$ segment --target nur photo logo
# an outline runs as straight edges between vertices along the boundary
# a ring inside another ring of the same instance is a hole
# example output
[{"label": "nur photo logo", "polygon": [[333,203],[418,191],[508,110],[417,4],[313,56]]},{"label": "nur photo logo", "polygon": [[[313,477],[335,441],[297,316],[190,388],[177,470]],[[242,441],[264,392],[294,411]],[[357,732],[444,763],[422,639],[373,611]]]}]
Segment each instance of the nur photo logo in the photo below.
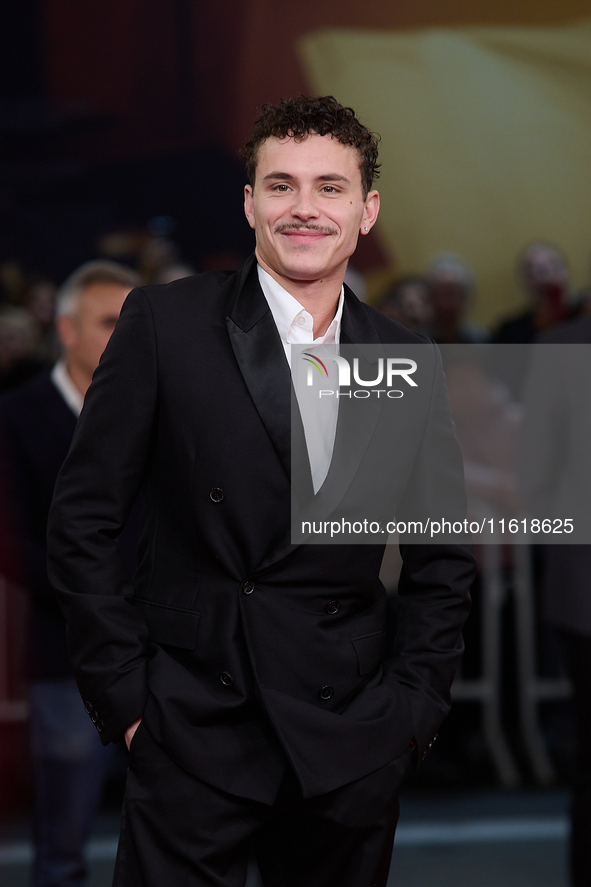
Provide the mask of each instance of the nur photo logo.
[{"label": "nur photo logo", "polygon": [[[404,391],[393,386],[403,381],[410,387],[418,387],[412,376],[417,370],[417,362],[409,358],[395,357],[378,357],[374,378],[361,378],[360,359],[356,357],[351,361],[340,355],[323,356],[324,360],[310,350],[301,353],[301,358],[308,363],[306,385],[311,388],[320,381],[328,380],[330,375],[325,361],[330,361],[336,364],[338,373],[338,389],[319,389],[317,397],[344,397],[367,398],[373,395],[378,397],[382,395],[394,399],[404,397]],[[366,366],[365,373],[370,369]]]}]

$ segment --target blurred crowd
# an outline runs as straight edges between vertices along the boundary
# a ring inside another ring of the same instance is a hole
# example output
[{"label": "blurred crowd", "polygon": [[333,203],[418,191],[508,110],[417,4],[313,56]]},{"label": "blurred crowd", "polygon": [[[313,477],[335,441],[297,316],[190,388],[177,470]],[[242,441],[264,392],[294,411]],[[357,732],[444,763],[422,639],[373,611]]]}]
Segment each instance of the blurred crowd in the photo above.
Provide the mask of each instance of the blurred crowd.
[{"label": "blurred crowd", "polygon": [[[143,231],[107,235],[99,243],[103,257],[76,268],[65,282],[51,280],[8,261],[0,266],[0,521],[4,540],[0,546],[0,596],[13,588],[25,589],[27,599],[28,646],[24,658],[28,688],[30,755],[34,785],[35,886],[85,883],[84,846],[99,802],[109,759],[82,707],[67,660],[65,628],[45,573],[45,527],[53,485],[68,448],[88,385],[129,290],[139,283],[165,283],[194,273],[171,237],[168,223],[162,222]],[[527,368],[521,349],[512,349],[512,358],[493,370],[485,352],[488,345],[520,345],[537,342],[591,341],[591,291],[573,292],[566,255],[555,245],[539,241],[526,246],[516,261],[524,306],[489,330],[467,320],[478,291],[474,273],[459,255],[437,255],[423,272],[398,278],[378,299],[375,306],[398,323],[441,344],[451,404],[464,461],[470,510],[509,517],[521,514],[524,507],[517,472],[524,420],[523,395]],[[567,546],[562,546],[562,560],[554,553],[539,571],[548,619],[557,624],[562,633],[576,697],[581,743],[591,719],[591,705],[583,676],[591,667],[591,615],[573,625],[563,611],[558,619],[544,575],[568,574],[575,595],[579,575],[591,568],[589,549],[575,568]],[[575,833],[585,834],[590,824],[591,773],[583,755],[579,761]],[[580,841],[575,841],[573,870],[591,871]],[[7,676],[12,666],[4,666],[0,689],[7,701],[18,692]],[[134,515],[126,539],[120,540],[123,553],[133,564]],[[351,269],[347,279],[362,297],[363,280]],[[241,258],[228,253],[226,267],[236,266]],[[505,551],[503,565],[510,575],[511,555]],[[480,643],[477,630],[469,640],[474,646]]]},{"label": "blurred crowd", "polygon": [[[448,253],[437,255],[421,273],[407,274],[394,280],[376,300],[376,306],[385,314],[410,329],[428,336],[440,345],[487,343],[521,344],[533,342],[543,333],[566,321],[591,313],[591,287],[578,292],[572,289],[567,258],[557,246],[542,241],[527,245],[517,259],[517,273],[523,292],[523,308],[500,320],[490,330],[467,320],[477,298],[477,282],[473,271],[461,257]],[[6,390],[33,376],[42,366],[54,362],[60,354],[60,348],[54,325],[55,298],[58,282],[21,267],[16,260],[0,263],[0,390]],[[156,219],[145,230],[111,233],[101,238],[98,245],[101,254],[108,258],[123,256],[124,264],[134,266],[142,283],[164,283],[195,273],[195,269],[183,260],[178,246],[167,233],[172,220]],[[346,279],[361,298],[365,298],[366,287],[362,277],[351,268]],[[242,257],[230,252],[216,257],[221,268],[237,267]]]},{"label": "blurred crowd", "polygon": [[444,253],[434,258],[423,274],[406,275],[393,282],[382,295],[377,305],[385,314],[408,328],[428,335],[439,344],[465,344],[487,342],[510,344],[520,344],[532,342],[543,332],[562,322],[591,312],[591,290],[572,291],[566,256],[556,245],[540,241],[527,245],[517,258],[517,275],[522,288],[525,307],[513,314],[500,320],[494,328],[488,330],[470,323],[467,318],[476,296],[476,283],[473,271],[459,256]]},{"label": "blurred crowd", "polygon": [[[458,256],[443,254],[435,258],[423,274],[407,275],[391,285],[378,304],[382,311],[406,327],[434,339],[441,347],[453,416],[464,462],[469,517],[520,518],[541,501],[549,516],[563,511],[552,511],[551,503],[566,505],[565,490],[587,489],[591,446],[591,403],[588,392],[588,365],[581,352],[555,352],[555,356],[523,346],[567,346],[591,344],[591,290],[572,290],[566,257],[556,245],[540,241],[525,246],[516,263],[525,305],[488,331],[466,320],[475,291],[474,273]],[[591,764],[587,753],[591,718],[591,598],[588,579],[591,574],[591,544],[530,544],[529,603],[540,628],[524,641],[524,626],[515,625],[512,639],[519,649],[496,666],[506,676],[498,692],[514,697],[516,707],[527,705],[524,695],[536,691],[522,685],[515,693],[517,673],[525,673],[518,661],[529,658],[526,668],[568,673],[574,700],[574,730],[569,730],[562,719],[558,732],[562,740],[574,733],[576,749],[571,773],[574,789],[571,809],[570,882],[575,887],[591,884]],[[473,592],[476,612],[491,613],[495,608],[481,598],[486,594],[499,596],[522,580],[524,560],[513,546],[501,546],[498,575],[488,588],[482,580],[483,548],[475,545],[481,571]],[[466,659],[476,658],[486,643],[485,633],[494,628],[472,618],[466,629]],[[514,612],[518,621],[524,612],[522,603]],[[462,729],[453,738],[462,746]],[[554,640],[559,641],[557,657],[554,651]],[[516,722],[526,724],[521,712]]]},{"label": "blurred crowd", "polygon": [[[59,357],[61,349],[54,322],[56,297],[59,282],[24,268],[14,259],[0,263],[0,391],[7,390],[34,376],[40,369],[55,362]],[[110,233],[99,240],[97,253],[106,259],[120,261],[126,267],[132,267],[136,272],[140,283],[166,283],[195,273],[195,269],[181,259],[179,247],[167,232],[173,221],[163,217],[152,221],[145,229]],[[230,252],[219,259],[228,261],[228,268],[239,262],[241,257]]]}]

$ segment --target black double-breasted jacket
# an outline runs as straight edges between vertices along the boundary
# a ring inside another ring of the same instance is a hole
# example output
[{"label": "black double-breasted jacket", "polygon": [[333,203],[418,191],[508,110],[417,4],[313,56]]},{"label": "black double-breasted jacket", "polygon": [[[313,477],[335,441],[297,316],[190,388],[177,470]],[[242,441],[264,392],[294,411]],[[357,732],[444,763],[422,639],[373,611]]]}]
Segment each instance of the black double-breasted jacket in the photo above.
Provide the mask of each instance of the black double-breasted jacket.
[{"label": "black double-breasted jacket", "polygon": [[[461,628],[467,612],[474,559],[464,546],[405,545],[394,653],[384,661],[385,592],[378,578],[383,550],[381,545],[293,545],[290,541],[290,375],[282,345],[251,260],[237,273],[209,273],[162,286],[132,291],[88,393],[71,450],[57,484],[49,528],[51,576],[68,622],[69,648],[85,705],[105,742],[115,739],[138,717],[171,757],[189,772],[226,791],[264,801],[273,799],[289,760],[307,797],[327,792],[384,766],[415,742],[421,756],[449,708],[449,689],[461,652]],[[402,496],[409,482],[422,491],[463,482],[449,413],[434,408],[427,393],[412,427],[401,427],[393,445]],[[347,290],[342,323],[342,343],[416,342],[414,336],[361,303]],[[140,489],[144,500],[138,569],[132,580],[118,552],[115,540]],[[423,390],[441,387],[442,376],[434,348]],[[425,452],[438,444],[452,458],[426,459]]]}]

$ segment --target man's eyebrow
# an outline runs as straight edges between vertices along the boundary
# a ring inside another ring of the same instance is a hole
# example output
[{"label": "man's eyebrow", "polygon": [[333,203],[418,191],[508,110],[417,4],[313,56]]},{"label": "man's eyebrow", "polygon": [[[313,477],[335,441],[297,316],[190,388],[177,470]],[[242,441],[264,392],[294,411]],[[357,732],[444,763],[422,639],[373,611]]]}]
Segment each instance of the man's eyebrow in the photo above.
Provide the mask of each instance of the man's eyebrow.
[{"label": "man's eyebrow", "polygon": [[[321,182],[337,182],[350,183],[350,179],[342,174],[334,172],[329,172],[316,177],[316,181]],[[265,182],[278,181],[276,180],[292,181],[297,177],[286,172],[274,171],[263,177],[262,181]]]},{"label": "man's eyebrow", "polygon": [[350,183],[350,179],[342,174],[338,173],[328,173],[318,177],[318,181],[326,181],[337,182]]},{"label": "man's eyebrow", "polygon": [[264,182],[278,180],[293,180],[294,177],[288,173],[279,171],[275,171],[266,175],[262,180]]},{"label": "man's eyebrow", "polygon": [[325,182],[348,182],[352,181],[346,176],[339,172],[329,172],[325,174],[327,175],[318,176],[318,181]]}]

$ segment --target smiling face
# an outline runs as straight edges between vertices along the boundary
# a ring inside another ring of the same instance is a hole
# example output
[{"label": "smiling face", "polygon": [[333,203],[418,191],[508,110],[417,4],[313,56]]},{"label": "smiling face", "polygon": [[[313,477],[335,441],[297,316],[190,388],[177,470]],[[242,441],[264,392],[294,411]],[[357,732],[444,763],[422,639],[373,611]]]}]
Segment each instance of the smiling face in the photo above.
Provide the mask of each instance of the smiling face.
[{"label": "smiling face", "polygon": [[258,153],[254,188],[247,184],[245,190],[245,212],[249,223],[255,231],[257,260],[288,291],[311,282],[341,286],[348,260],[355,249],[359,233],[366,234],[375,223],[379,208],[379,196],[376,190],[363,197],[358,151],[353,147],[344,145],[329,135],[323,136],[313,133],[298,141],[289,137],[281,139],[270,138],[261,145]]}]

